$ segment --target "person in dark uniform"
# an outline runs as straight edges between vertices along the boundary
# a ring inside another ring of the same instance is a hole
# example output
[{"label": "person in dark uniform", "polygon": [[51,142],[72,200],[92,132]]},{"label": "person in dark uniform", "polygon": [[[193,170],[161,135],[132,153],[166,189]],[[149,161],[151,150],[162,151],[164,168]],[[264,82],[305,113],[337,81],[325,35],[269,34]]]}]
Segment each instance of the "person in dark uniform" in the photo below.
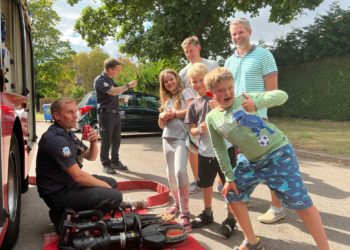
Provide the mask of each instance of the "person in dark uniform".
[{"label": "person in dark uniform", "polygon": [[81,169],[82,167],[83,158],[91,161],[96,160],[98,152],[98,135],[91,129],[86,140],[90,143],[90,147],[85,146],[70,129],[75,128],[77,120],[77,107],[75,101],[69,98],[60,98],[52,103],[51,108],[51,113],[55,122],[48,129],[42,136],[39,142],[39,146],[37,155],[36,170],[37,187],[40,196],[45,202],[50,209],[49,215],[57,230],[61,218],[65,208],[71,208],[77,211],[93,209],[98,209],[107,212],[118,207],[145,207],[145,203],[138,201],[123,203],[122,193],[116,189],[117,183],[113,178],[95,175],[91,175]]},{"label": "person in dark uniform", "polygon": [[[100,129],[101,147],[100,157],[103,167],[103,171],[109,174],[114,174],[116,173],[115,169],[120,170],[127,170],[128,168],[123,164],[121,162],[119,158],[119,150],[121,139],[121,124],[119,112],[119,99],[118,95],[131,88],[136,87],[138,81],[134,80],[123,86],[118,87],[112,78],[119,74],[122,69],[122,64],[117,60],[113,58],[109,58],[104,61],[104,71],[95,79],[94,86],[97,98],[98,120]],[[110,156],[110,150],[111,152],[111,159]]]}]

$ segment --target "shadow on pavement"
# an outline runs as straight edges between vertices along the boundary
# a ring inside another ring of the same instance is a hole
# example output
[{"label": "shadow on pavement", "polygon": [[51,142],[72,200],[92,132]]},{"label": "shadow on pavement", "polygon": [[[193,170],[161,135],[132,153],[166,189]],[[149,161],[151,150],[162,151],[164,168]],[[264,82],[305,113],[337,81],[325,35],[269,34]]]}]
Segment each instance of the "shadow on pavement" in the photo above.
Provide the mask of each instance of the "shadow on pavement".
[{"label": "shadow on pavement", "polygon": [[[235,246],[239,246],[244,238],[244,236],[240,229],[234,232],[233,236],[227,239],[222,236],[218,233],[219,227],[220,226],[218,223],[214,223],[209,226],[202,229],[193,229],[192,234],[199,234],[214,241],[220,242],[223,245],[229,248],[233,248]],[[295,249],[302,250],[308,250],[317,249],[317,247],[313,245],[302,243],[300,243],[293,241],[277,240],[259,236],[263,243],[266,249],[272,249],[295,250]],[[201,245],[208,249],[214,249],[204,243],[199,241]]]},{"label": "shadow on pavement", "polygon": [[303,176],[304,181],[312,182],[312,184],[306,183],[305,183],[307,187],[309,192],[315,194],[329,198],[336,199],[342,199],[350,197],[350,193],[335,187],[324,182],[324,180],[315,178],[306,173],[302,173],[302,178]]},{"label": "shadow on pavement", "polygon": [[[345,245],[350,246],[350,237],[349,233],[344,232],[350,232],[350,217],[339,216],[335,214],[331,214],[320,211],[320,215],[329,241],[336,242]],[[273,227],[279,224],[289,224],[297,228],[304,233],[309,234],[300,218],[297,213],[293,210],[285,208],[286,218],[282,220],[272,224],[264,224],[264,227]],[[252,200],[252,206],[247,209],[251,212],[256,212],[260,214],[264,213],[270,205],[270,201],[265,200],[254,197]],[[293,249],[298,249],[297,247]]]},{"label": "shadow on pavement", "polygon": [[42,249],[43,243],[43,237],[45,233],[53,232],[54,228],[50,221],[48,213],[49,209],[41,198],[39,197],[36,186],[30,186],[27,192],[22,195],[22,206],[21,215],[20,234],[14,249],[18,250],[37,249]]}]

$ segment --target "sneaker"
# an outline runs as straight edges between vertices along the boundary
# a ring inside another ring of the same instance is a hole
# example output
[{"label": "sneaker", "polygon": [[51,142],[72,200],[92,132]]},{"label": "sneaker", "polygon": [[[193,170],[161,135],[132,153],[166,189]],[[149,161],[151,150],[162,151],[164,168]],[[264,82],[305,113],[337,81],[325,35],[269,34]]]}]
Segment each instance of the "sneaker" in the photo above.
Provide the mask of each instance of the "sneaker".
[{"label": "sneaker", "polygon": [[125,171],[123,170],[128,170],[128,167],[121,163],[121,161],[116,162],[118,163],[112,163],[112,167],[115,169]]},{"label": "sneaker", "polygon": [[213,213],[210,214],[212,215],[208,215],[204,209],[201,214],[200,214],[193,220],[192,220],[191,224],[192,228],[200,228],[206,225],[210,224],[214,222]]},{"label": "sneaker", "polygon": [[284,218],[285,218],[285,214],[283,209],[282,208],[281,212],[276,213],[273,209],[270,208],[262,215],[258,217],[258,220],[263,223],[270,224],[278,221]]},{"label": "sneaker", "polygon": [[110,166],[103,166],[103,172],[107,173],[108,174],[116,174],[116,171]]},{"label": "sneaker", "polygon": [[180,216],[181,224],[185,229],[187,233],[190,233],[192,231],[189,215],[189,213],[182,213]]},{"label": "sneaker", "polygon": [[231,237],[233,233],[237,228],[236,223],[238,222],[234,219],[236,218],[226,218],[222,223],[220,229],[222,235],[227,238]]},{"label": "sneaker", "polygon": [[199,192],[201,188],[197,186],[199,185],[196,184],[196,181],[195,181],[191,183],[190,182],[189,193],[189,194],[193,194],[198,192],[198,190]]}]

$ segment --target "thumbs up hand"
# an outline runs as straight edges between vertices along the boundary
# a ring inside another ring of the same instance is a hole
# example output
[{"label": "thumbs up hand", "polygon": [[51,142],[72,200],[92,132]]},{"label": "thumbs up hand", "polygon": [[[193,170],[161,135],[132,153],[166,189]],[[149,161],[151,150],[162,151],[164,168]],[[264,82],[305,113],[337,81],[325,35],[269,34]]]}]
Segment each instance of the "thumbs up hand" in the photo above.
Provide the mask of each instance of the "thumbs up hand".
[{"label": "thumbs up hand", "polygon": [[256,106],[253,99],[249,96],[243,93],[242,92],[242,96],[243,96],[245,100],[242,104],[243,105],[241,105],[244,110],[248,112],[255,112],[257,110],[256,107]]}]

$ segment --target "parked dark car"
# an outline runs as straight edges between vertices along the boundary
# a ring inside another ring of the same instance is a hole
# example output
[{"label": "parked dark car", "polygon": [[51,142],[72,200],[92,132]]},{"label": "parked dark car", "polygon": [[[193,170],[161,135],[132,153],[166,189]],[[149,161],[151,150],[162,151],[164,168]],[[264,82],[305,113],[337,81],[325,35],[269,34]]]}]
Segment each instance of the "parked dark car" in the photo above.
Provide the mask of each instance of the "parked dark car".
[{"label": "parked dark car", "polygon": [[[137,92],[129,91],[119,95],[119,111],[121,119],[121,128],[122,132],[133,131],[144,132],[161,131],[158,125],[159,105],[159,98],[153,95]],[[80,131],[84,124],[90,124],[94,129],[98,129],[97,110],[96,92],[92,91],[87,94],[78,105],[78,122],[77,127]]]}]

